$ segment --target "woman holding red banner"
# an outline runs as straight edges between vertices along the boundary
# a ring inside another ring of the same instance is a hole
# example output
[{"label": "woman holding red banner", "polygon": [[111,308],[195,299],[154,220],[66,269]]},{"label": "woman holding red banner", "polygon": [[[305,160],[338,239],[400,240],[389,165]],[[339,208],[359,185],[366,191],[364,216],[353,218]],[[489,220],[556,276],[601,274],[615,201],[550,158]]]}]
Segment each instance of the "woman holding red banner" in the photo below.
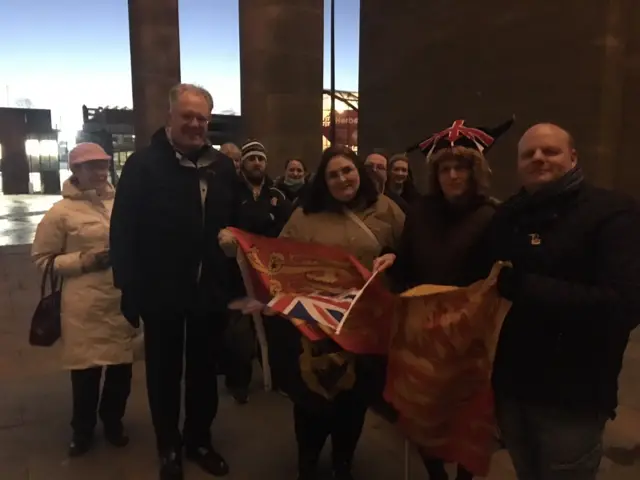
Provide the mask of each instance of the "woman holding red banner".
[{"label": "woman holding red banner", "polygon": [[[398,249],[393,253],[386,253],[374,261],[374,269],[381,271],[388,269],[393,284],[400,292],[422,284],[466,286],[483,277],[476,272],[474,257],[475,248],[496,210],[497,202],[488,196],[490,169],[484,155],[498,137],[510,127],[513,121],[508,122],[493,130],[459,127],[465,123],[459,120],[451,127],[420,143],[428,163],[430,176],[429,193],[415,203],[409,213]],[[423,451],[422,456],[431,480],[448,480],[443,459],[431,458]],[[470,480],[474,475],[459,464],[456,480]],[[456,127],[462,133],[457,136],[451,134]]]},{"label": "woman holding red banner", "polygon": [[[290,385],[283,386],[294,402],[294,416],[299,462],[299,480],[316,480],[319,455],[328,436],[332,439],[332,465],[335,480],[349,480],[353,478],[351,471],[353,456],[362,431],[368,404],[363,385],[366,381],[353,355],[342,350],[332,340],[312,342],[303,337],[289,322],[277,322],[288,330],[286,342],[280,333],[278,340],[292,355],[301,360],[284,376],[290,380]],[[280,236],[300,241],[341,247],[356,257],[366,267],[371,269],[375,258],[385,249],[397,247],[404,224],[404,215],[397,205],[378,192],[365,170],[364,165],[353,151],[345,147],[335,146],[324,151],[317,173],[310,185],[301,208],[296,209]],[[286,369],[284,356],[279,349],[280,364],[272,367]]]}]

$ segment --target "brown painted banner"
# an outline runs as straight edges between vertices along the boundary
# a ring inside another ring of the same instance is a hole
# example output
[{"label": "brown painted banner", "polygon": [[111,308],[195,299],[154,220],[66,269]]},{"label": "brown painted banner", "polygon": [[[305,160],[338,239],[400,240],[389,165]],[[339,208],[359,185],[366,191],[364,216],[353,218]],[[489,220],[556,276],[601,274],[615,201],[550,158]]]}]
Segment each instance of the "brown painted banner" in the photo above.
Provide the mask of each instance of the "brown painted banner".
[{"label": "brown painted banner", "polygon": [[468,470],[479,476],[487,475],[494,446],[496,433],[491,375],[499,333],[510,304],[498,295],[496,282],[499,264],[487,279],[465,288],[424,285],[404,293],[396,304],[388,365],[385,398],[399,413],[399,426],[405,435],[428,456],[462,464]]}]

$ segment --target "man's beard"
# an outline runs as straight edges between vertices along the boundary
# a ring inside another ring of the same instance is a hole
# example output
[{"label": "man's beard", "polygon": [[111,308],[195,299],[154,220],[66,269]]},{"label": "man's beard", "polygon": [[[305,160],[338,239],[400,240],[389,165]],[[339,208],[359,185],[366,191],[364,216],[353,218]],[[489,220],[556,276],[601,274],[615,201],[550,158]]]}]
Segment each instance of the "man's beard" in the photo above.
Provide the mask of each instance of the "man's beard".
[{"label": "man's beard", "polygon": [[245,177],[246,181],[252,185],[256,186],[260,185],[263,181],[265,176],[265,172],[249,172],[245,171],[244,170],[243,175]]}]

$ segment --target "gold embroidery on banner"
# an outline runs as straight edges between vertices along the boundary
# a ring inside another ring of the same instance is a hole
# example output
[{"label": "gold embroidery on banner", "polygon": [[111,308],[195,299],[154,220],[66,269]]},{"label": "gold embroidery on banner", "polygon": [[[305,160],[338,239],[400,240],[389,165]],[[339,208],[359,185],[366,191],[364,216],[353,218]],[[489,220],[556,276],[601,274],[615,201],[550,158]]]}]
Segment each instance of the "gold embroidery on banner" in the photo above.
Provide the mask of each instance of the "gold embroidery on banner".
[{"label": "gold embroidery on banner", "polygon": [[275,277],[302,275],[305,280],[299,287],[298,293],[302,294],[309,293],[319,293],[338,294],[343,292],[345,287],[342,282],[345,277],[351,277],[350,272],[354,268],[352,264],[346,261],[329,261],[301,254],[285,254],[277,252],[271,253],[266,263],[261,259],[259,249],[254,246],[248,249],[246,256],[253,269],[259,273],[270,277],[270,291],[272,295],[282,292],[284,286]]}]

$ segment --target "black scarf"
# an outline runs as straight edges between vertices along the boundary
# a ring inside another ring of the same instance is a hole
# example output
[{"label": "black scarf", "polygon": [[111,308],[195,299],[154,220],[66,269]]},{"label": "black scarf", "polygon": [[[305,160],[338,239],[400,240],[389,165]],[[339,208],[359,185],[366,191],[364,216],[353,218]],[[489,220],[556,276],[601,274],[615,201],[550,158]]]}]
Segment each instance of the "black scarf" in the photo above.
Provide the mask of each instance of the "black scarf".
[{"label": "black scarf", "polygon": [[531,194],[522,188],[509,202],[509,210],[519,211],[537,207],[548,203],[566,195],[574,192],[580,188],[584,181],[584,177],[583,172],[580,166],[576,165],[562,177],[543,186]]}]

